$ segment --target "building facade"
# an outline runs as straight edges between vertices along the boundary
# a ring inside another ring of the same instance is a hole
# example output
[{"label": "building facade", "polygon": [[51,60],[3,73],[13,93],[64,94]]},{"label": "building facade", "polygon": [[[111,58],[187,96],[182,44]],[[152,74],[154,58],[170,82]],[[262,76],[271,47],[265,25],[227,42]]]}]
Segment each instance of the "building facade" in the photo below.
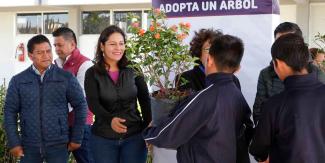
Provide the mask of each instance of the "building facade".
[{"label": "building facade", "polygon": [[[99,34],[106,26],[114,24],[120,26],[127,33],[127,28],[131,23],[126,20],[127,13],[132,13],[138,15],[141,20],[141,24],[143,28],[147,28],[149,22],[147,18],[147,13],[151,6],[151,0],[121,0],[117,1],[107,0],[26,0],[0,0],[0,17],[1,21],[0,30],[0,79],[6,78],[8,80],[15,74],[21,71],[31,64],[31,61],[28,59],[26,45],[28,40],[36,34],[43,34],[47,36],[53,41],[51,34],[57,27],[64,26],[68,26],[76,32],[78,45],[82,53],[90,58],[94,58],[95,47]],[[282,22],[287,21],[296,22],[302,29],[306,40],[311,46],[315,46],[313,43],[313,37],[319,32],[325,35],[325,16],[325,0],[280,0],[280,17]],[[21,43],[23,43],[25,48],[21,48]],[[53,48],[54,59],[56,55]],[[21,57],[23,53],[25,57]]]}]

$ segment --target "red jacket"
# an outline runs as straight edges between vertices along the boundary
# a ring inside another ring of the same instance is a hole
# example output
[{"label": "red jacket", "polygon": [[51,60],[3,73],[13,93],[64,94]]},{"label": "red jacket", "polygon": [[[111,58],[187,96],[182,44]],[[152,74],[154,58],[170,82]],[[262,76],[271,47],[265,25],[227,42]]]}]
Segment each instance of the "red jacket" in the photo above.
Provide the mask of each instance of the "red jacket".
[{"label": "red jacket", "polygon": [[[76,77],[80,67],[83,63],[90,60],[90,59],[81,54],[79,50],[77,49],[75,49],[70,56],[66,62],[64,63],[63,68],[65,70],[70,72]],[[93,114],[88,107],[87,114],[86,124],[90,125],[93,124]],[[74,123],[74,111],[70,112],[68,117],[69,125],[70,126],[72,126]]]}]

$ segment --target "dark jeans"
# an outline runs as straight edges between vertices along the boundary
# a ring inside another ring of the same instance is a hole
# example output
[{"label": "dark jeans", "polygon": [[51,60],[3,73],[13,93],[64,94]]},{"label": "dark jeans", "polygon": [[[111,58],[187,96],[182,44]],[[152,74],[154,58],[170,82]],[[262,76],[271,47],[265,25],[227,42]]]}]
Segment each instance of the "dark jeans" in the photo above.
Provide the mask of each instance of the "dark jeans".
[{"label": "dark jeans", "polygon": [[82,142],[82,144],[80,148],[72,152],[74,157],[77,162],[78,163],[94,163],[94,162],[91,151],[90,150],[90,145],[91,129],[91,125],[85,125],[84,130],[84,136]]},{"label": "dark jeans", "polygon": [[92,149],[94,159],[96,163],[145,163],[146,161],[147,151],[146,146],[141,134],[138,134],[125,139],[119,140],[114,140],[105,138],[92,134],[90,142],[91,146],[91,151]]},{"label": "dark jeans", "polygon": [[24,155],[21,159],[20,163],[43,163],[44,160],[47,163],[67,163],[68,159],[68,153],[67,144],[61,144],[63,145],[58,145],[47,147],[42,147],[44,148],[37,147],[25,146],[23,147],[24,153]]}]

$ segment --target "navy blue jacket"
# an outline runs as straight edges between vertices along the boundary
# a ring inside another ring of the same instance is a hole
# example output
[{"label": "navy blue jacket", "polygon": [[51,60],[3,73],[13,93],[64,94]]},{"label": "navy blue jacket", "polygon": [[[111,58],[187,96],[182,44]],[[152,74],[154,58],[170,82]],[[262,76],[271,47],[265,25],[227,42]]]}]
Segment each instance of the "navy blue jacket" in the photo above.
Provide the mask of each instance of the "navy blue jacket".
[{"label": "navy blue jacket", "polygon": [[325,163],[325,85],[318,81],[316,73],[312,73],[307,75],[287,77],[284,81],[285,89],[281,93],[270,98],[262,107],[262,114],[257,126],[256,132],[250,148],[250,153],[255,156],[256,160],[261,161],[265,160],[270,155],[270,163]]},{"label": "navy blue jacket", "polygon": [[[68,112],[68,104],[69,102],[75,111],[75,124],[72,130],[70,141],[77,143],[81,143],[83,136],[83,127],[85,123],[87,104],[83,94],[83,92],[76,78],[71,74],[52,64],[50,69],[46,71],[42,83],[39,75],[36,74],[32,67],[30,67],[12,78],[9,84],[4,109],[4,125],[8,140],[9,149],[16,146],[34,146],[38,147],[69,143]],[[17,129],[18,121],[21,128],[19,134]]]},{"label": "navy blue jacket", "polygon": [[[279,93],[284,90],[284,86],[283,82],[279,79],[273,67],[273,63],[271,62],[269,66],[265,68],[260,72],[258,80],[256,96],[255,101],[253,107],[253,119],[256,125],[260,117],[262,104],[274,95]],[[311,63],[307,66],[308,71],[310,72],[314,72],[317,74],[317,78],[320,82],[325,83],[325,74],[317,67]]]},{"label": "navy blue jacket", "polygon": [[169,117],[158,126],[147,128],[144,133],[145,140],[149,143],[160,147],[177,149],[177,159],[179,163],[236,163],[236,146],[237,141],[240,137],[245,136],[245,129],[251,129],[253,124],[250,119],[251,113],[250,109],[245,100],[242,94],[234,82],[233,78],[233,74],[218,73],[207,76],[207,88],[188,98],[182,103],[178,107]]}]

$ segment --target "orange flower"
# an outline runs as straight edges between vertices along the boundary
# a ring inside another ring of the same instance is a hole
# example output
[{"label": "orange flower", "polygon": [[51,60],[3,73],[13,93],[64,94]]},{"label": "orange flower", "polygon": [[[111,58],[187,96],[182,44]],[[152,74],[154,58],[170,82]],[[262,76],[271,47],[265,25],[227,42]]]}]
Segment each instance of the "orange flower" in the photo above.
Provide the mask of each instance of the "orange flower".
[{"label": "orange flower", "polygon": [[149,29],[152,33],[155,29],[155,27],[151,25]]},{"label": "orange flower", "polygon": [[179,41],[181,41],[185,39],[188,35],[184,33],[180,34],[179,34],[176,36]]},{"label": "orange flower", "polygon": [[176,25],[174,25],[170,27],[171,30],[175,32],[177,32],[178,28]]},{"label": "orange flower", "polygon": [[154,36],[155,39],[159,39],[160,38],[160,34],[158,33],[157,32]]},{"label": "orange flower", "polygon": [[180,40],[181,42],[182,38],[182,35],[181,34],[177,34],[177,36],[176,36],[178,40]]},{"label": "orange flower", "polygon": [[145,32],[145,30],[144,29],[140,29],[138,34],[141,36],[143,36]]},{"label": "orange flower", "polygon": [[190,29],[191,25],[188,21],[185,25],[186,29]]},{"label": "orange flower", "polygon": [[180,21],[179,26],[184,27],[187,25],[183,22],[181,22]]},{"label": "orange flower", "polygon": [[183,39],[185,39],[188,35],[189,34],[183,33],[182,34]]}]

